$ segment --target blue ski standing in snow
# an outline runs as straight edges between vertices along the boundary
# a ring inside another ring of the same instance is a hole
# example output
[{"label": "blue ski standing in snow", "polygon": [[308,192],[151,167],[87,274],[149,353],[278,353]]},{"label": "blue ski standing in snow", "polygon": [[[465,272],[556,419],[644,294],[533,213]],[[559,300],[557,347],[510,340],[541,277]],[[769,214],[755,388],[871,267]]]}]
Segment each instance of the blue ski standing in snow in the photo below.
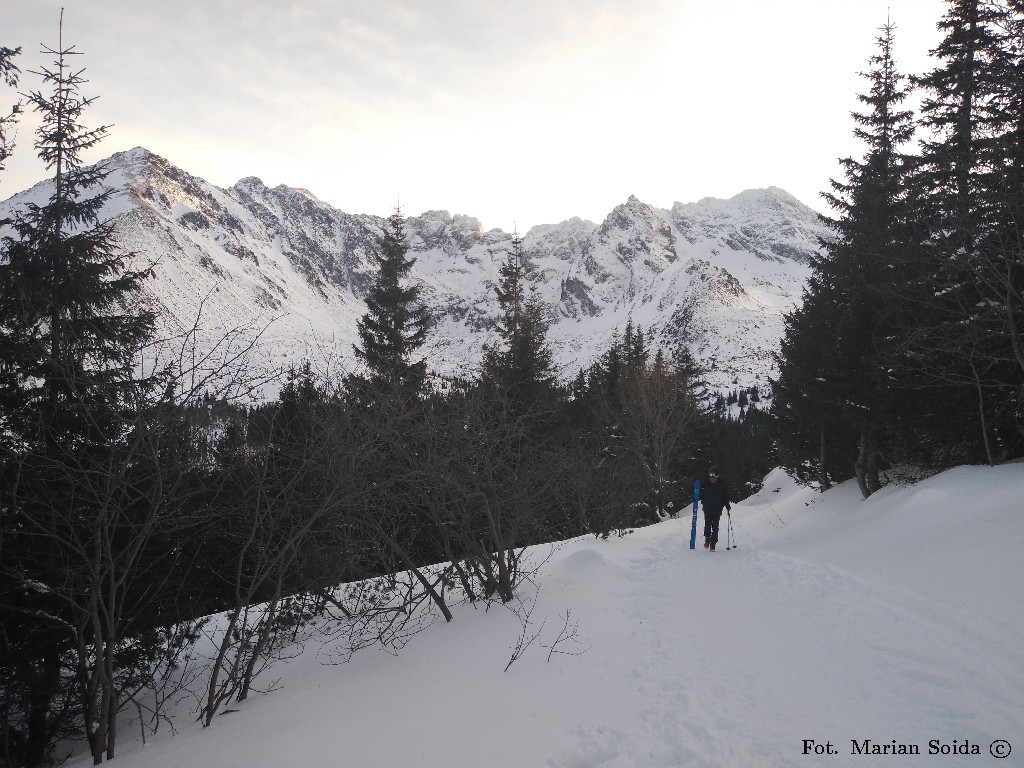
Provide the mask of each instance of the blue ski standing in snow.
[{"label": "blue ski standing in snow", "polygon": [[731,511],[731,503],[727,486],[720,475],[720,469],[716,466],[712,466],[709,470],[708,478],[709,482],[702,488],[701,501],[705,521],[704,532],[705,540],[704,547],[712,552],[716,551],[716,546],[719,536],[719,525],[723,509]]},{"label": "blue ski standing in snow", "polygon": [[698,507],[700,496],[700,491],[701,485],[699,480],[694,481],[693,496],[693,503],[692,522],[690,542],[690,550],[695,549],[696,539],[696,530]]}]

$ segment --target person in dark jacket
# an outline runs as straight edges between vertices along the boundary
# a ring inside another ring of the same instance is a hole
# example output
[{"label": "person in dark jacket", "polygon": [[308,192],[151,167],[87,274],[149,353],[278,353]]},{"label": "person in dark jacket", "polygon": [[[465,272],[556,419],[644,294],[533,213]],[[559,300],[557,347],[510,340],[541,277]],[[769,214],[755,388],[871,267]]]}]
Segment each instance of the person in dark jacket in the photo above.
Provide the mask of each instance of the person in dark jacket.
[{"label": "person in dark jacket", "polygon": [[705,523],[704,532],[705,540],[704,547],[711,552],[715,551],[719,536],[719,525],[723,509],[731,511],[731,503],[727,486],[725,482],[720,476],[720,469],[716,466],[712,466],[709,471],[707,484],[701,488],[700,494]]}]

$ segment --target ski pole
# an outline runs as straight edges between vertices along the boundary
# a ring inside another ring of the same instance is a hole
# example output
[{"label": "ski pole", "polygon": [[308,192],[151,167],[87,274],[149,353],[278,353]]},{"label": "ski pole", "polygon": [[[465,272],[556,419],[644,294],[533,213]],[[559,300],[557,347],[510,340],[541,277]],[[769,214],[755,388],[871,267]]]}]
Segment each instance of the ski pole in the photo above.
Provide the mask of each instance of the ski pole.
[{"label": "ski pole", "polygon": [[731,512],[727,510],[728,522],[728,534],[729,542],[727,546],[727,550],[734,549],[738,547],[735,543],[734,535],[731,518]]}]

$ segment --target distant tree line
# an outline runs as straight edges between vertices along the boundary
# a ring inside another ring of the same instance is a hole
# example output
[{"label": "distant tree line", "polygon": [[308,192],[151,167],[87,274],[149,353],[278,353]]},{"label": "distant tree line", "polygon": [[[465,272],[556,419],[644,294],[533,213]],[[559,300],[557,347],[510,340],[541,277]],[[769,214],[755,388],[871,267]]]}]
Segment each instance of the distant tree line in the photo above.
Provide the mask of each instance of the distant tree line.
[{"label": "distant tree line", "polygon": [[[513,238],[495,289],[501,314],[479,370],[437,387],[419,351],[432,329],[419,299],[400,211],[387,220],[377,244],[377,271],[358,330],[358,371],[341,377],[321,373],[308,361],[287,371],[275,401],[256,403],[241,397],[257,385],[239,355],[193,355],[195,332],[172,339],[158,338],[156,318],[140,299],[155,254],[125,253],[100,211],[110,195],[103,166],[85,167],[80,157],[108,132],[84,127],[83,71],[71,65],[77,52],[60,42],[40,76],[45,88],[22,97],[43,120],[34,145],[54,181],[50,199],[15,211],[0,245],[0,764],[33,768],[55,762],[61,740],[85,738],[96,765],[113,757],[128,712],[149,730],[166,721],[165,707],[187,687],[203,724],[250,694],[267,664],[286,655],[314,617],[331,614],[350,651],[374,642],[400,646],[425,614],[452,620],[452,602],[509,602],[533,566],[523,559],[527,546],[583,535],[608,537],[664,518],[690,502],[692,481],[714,460],[729,467],[757,418],[739,424],[713,408],[692,359],[668,360],[631,321],[600,359],[566,385],[556,379],[543,308],[528,281],[529,266],[519,236]],[[0,76],[17,86],[16,49],[2,48]],[[0,123],[0,158],[7,158],[18,105]],[[200,666],[191,651],[200,637],[209,640],[214,656]],[[736,464],[742,483],[764,475],[754,461]]]},{"label": "distant tree line", "polygon": [[[906,77],[895,66],[893,23],[884,25],[865,74],[868,90],[859,97],[864,109],[854,114],[855,135],[866,147],[864,158],[843,160],[845,175],[825,197],[838,215],[831,223],[836,235],[814,262],[801,307],[787,317],[773,390],[775,443],[780,463],[795,476],[824,488],[855,476],[865,497],[880,488],[880,470],[897,462],[937,467],[976,462],[998,463],[1024,452],[1024,4],[1018,0],[952,0],[938,26],[945,36],[932,54],[939,64],[923,76]],[[917,116],[904,103],[915,94],[922,100]],[[915,135],[923,135],[916,154],[906,149]]]}]

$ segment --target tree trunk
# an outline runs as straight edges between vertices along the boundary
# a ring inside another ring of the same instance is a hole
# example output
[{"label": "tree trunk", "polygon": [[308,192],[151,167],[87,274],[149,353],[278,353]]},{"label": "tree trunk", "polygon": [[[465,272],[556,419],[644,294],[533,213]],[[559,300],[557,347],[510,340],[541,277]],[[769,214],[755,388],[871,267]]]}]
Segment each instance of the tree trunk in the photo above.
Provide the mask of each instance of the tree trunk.
[{"label": "tree trunk", "polygon": [[119,692],[112,682],[110,687],[109,698],[108,730],[106,760],[112,760],[115,756],[115,746],[117,734],[117,725],[116,716],[119,709]]},{"label": "tree trunk", "polygon": [[496,558],[498,565],[498,592],[502,603],[507,603],[514,599],[513,577],[512,573],[513,569],[511,560],[515,557],[511,550],[496,552]]},{"label": "tree trunk", "polygon": [[276,621],[278,611],[279,597],[275,597],[268,606],[260,622],[257,641],[250,652],[250,656],[246,663],[240,690],[236,698],[239,702],[244,701],[247,697],[258,661],[268,643]]},{"label": "tree trunk", "polygon": [[203,727],[209,727],[222,701],[218,695],[219,684],[223,664],[232,643],[232,637],[244,608],[236,606],[232,611],[211,670],[210,678],[206,693],[206,703],[204,707]]},{"label": "tree trunk", "polygon": [[51,716],[51,705],[53,698],[60,692],[60,677],[61,663],[55,640],[48,642],[36,665],[36,672],[30,689],[29,696],[26,748],[26,757],[30,765],[46,765],[50,746]]},{"label": "tree trunk", "polygon": [[878,469],[879,459],[874,427],[870,422],[865,422],[861,428],[858,458],[855,467],[857,482],[863,497],[867,498],[880,488]]},{"label": "tree trunk", "polygon": [[990,466],[994,466],[996,464],[990,440],[986,414],[985,413],[984,393],[979,374],[972,359],[971,364],[972,372],[974,376],[975,384],[978,400],[978,409],[980,426],[987,460]]},{"label": "tree trunk", "polygon": [[819,483],[821,491],[829,490],[830,486],[828,478],[826,459],[826,451],[827,445],[826,430],[823,422],[820,427],[819,471]]}]

